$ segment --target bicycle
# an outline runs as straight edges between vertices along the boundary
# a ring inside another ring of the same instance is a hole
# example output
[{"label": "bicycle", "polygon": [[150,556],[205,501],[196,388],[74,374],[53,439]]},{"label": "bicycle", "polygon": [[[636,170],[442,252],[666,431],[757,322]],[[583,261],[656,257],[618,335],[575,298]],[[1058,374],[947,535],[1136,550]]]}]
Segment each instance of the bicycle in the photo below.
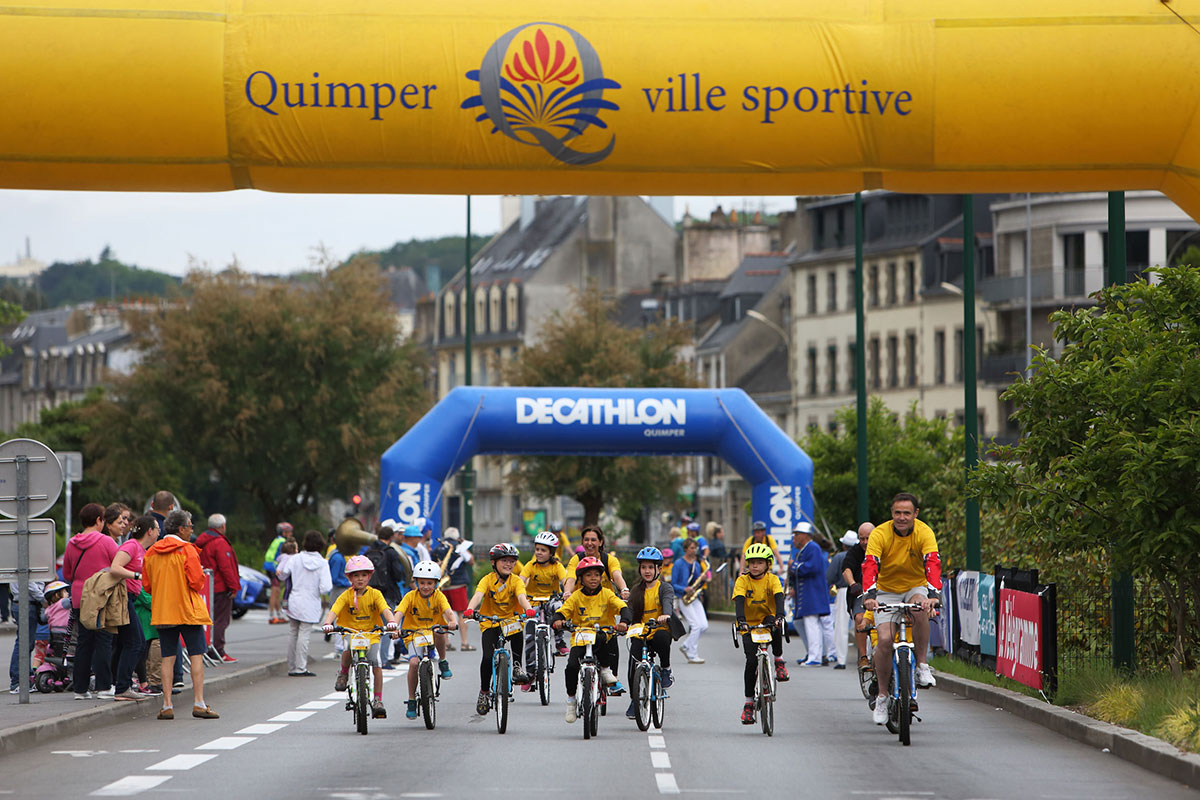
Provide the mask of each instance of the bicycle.
[{"label": "bicycle", "polygon": [[416,701],[421,711],[425,726],[429,730],[434,729],[436,724],[436,703],[440,695],[441,671],[436,665],[440,658],[434,643],[434,634],[447,634],[451,629],[441,625],[435,625],[430,628],[401,630],[401,636],[412,635],[412,645],[419,656]]},{"label": "bicycle", "polygon": [[665,716],[665,699],[669,696],[663,685],[660,667],[654,660],[654,652],[650,645],[650,634],[656,628],[667,626],[654,618],[644,625],[631,625],[626,632],[626,636],[638,636],[644,631],[647,635],[642,648],[642,655],[634,668],[631,680],[631,693],[636,714],[635,718],[639,730],[645,732],[651,725],[661,730]]},{"label": "bicycle", "polygon": [[574,631],[574,646],[585,645],[585,652],[580,664],[577,716],[583,721],[583,736],[585,740],[595,737],[598,733],[598,717],[606,715],[607,701],[607,687],[601,678],[599,668],[593,650],[598,631],[609,635],[619,635],[614,626],[597,625],[589,627],[578,627],[568,622],[563,622],[563,630]]},{"label": "bicycle", "polygon": [[345,708],[353,712],[356,729],[361,735],[368,735],[368,719],[371,712],[369,698],[370,675],[371,665],[368,660],[368,654],[371,644],[368,634],[376,632],[387,634],[386,628],[375,626],[367,631],[334,626],[332,633],[350,634],[349,648],[351,652],[351,675],[346,687],[348,698]]},{"label": "bicycle", "polygon": [[540,701],[543,706],[549,705],[550,699],[551,675],[553,674],[556,656],[555,648],[551,646],[553,635],[549,622],[549,606],[556,598],[561,599],[560,593],[546,597],[529,597],[530,603],[535,604],[538,614],[533,625],[533,662],[527,665],[530,678],[536,683]]},{"label": "bicycle", "polygon": [[482,615],[475,612],[474,619],[495,622],[500,626],[501,634],[495,648],[493,656],[489,703],[496,716],[497,732],[502,735],[506,732],[508,717],[508,705],[512,698],[512,656],[511,647],[507,637],[511,636],[521,630],[521,623],[516,616],[508,617]]},{"label": "bicycle", "polygon": [[773,626],[756,625],[743,627],[739,632],[739,626],[735,623],[732,630],[735,648],[740,648],[739,633],[749,632],[753,643],[757,646],[757,665],[756,670],[754,702],[755,710],[758,714],[763,733],[768,736],[773,736],[774,726],[773,707],[776,697],[776,683],[774,670],[769,648],[772,641]]},{"label": "bicycle", "polygon": [[909,746],[911,741],[910,732],[912,719],[922,720],[914,714],[917,709],[916,662],[911,630],[912,621],[911,612],[922,607],[919,603],[878,604],[875,612],[902,612],[893,641],[892,660],[892,671],[888,688],[889,717],[886,726],[890,733],[898,734],[902,745]]}]

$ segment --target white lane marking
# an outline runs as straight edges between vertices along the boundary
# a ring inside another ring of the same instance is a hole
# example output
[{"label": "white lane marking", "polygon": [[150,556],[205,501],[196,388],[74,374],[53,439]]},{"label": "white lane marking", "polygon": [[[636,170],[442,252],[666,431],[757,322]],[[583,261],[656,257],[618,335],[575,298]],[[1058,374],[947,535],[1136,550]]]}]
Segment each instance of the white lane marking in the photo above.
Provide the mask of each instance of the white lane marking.
[{"label": "white lane marking", "polygon": [[68,755],[75,758],[86,758],[98,755],[107,754],[108,751],[101,750],[97,751],[87,750],[80,750],[76,751],[72,750],[66,751],[52,751],[52,754]]},{"label": "white lane marking", "polygon": [[650,752],[652,765],[656,769],[670,769],[671,767],[669,754],[665,750],[661,751],[656,751]]},{"label": "white lane marking", "polygon": [[397,676],[391,675],[387,675],[383,677],[382,678],[382,683],[386,683],[394,679]]},{"label": "white lane marking", "polygon": [[156,753],[161,751],[158,749],[128,749],[124,750],[120,750],[119,752],[125,754],[133,754]]},{"label": "white lane marking", "polygon": [[283,728],[287,727],[286,723],[278,723],[274,724],[266,723],[262,723],[249,726],[235,732],[235,734],[242,735],[263,735],[275,732]]},{"label": "white lane marking", "polygon": [[250,742],[255,741],[255,737],[249,737],[229,736],[227,737],[220,737],[196,747],[195,750],[232,750]]},{"label": "white lane marking", "polygon": [[329,708],[336,704],[336,700],[314,700],[297,707],[297,710],[321,710]]},{"label": "white lane marking", "polygon": [[410,792],[408,793],[402,793],[399,797],[406,798],[438,798],[443,796],[439,793],[421,792]]},{"label": "white lane marking", "polygon": [[278,715],[269,719],[268,722],[296,722],[304,720],[316,713],[315,711],[289,711]]},{"label": "white lane marking", "polygon": [[146,768],[147,770],[176,771],[189,770],[212,759],[217,758],[216,754],[187,753],[174,756]]},{"label": "white lane marking", "polygon": [[151,775],[135,775],[125,777],[90,793],[93,796],[127,796],[137,794],[156,787],[169,780],[172,776],[168,775],[155,776]]},{"label": "white lane marking", "polygon": [[321,697],[320,700],[345,700],[348,696],[345,691],[335,691]]},{"label": "white lane marking", "polygon": [[655,774],[659,792],[662,794],[679,794],[680,790],[672,773],[664,773],[660,772]]},{"label": "white lane marking", "polygon": [[657,749],[661,749],[666,748],[665,739],[662,735],[650,735],[648,738],[649,747]]}]

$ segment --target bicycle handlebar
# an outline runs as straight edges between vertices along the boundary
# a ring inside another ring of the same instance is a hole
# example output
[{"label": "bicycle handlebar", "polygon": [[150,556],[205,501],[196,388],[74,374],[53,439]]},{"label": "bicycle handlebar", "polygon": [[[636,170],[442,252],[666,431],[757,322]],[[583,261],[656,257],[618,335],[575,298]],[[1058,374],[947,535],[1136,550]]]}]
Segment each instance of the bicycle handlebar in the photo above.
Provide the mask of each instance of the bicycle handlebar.
[{"label": "bicycle handlebar", "polygon": [[574,631],[581,628],[586,630],[591,629],[604,633],[614,633],[617,635],[625,635],[625,631],[617,631],[614,626],[591,625],[592,626],[584,625],[578,626],[568,621],[564,620],[562,623],[562,630]]},{"label": "bicycle handlebar", "polygon": [[336,633],[352,634],[357,633],[372,633],[376,632],[385,633],[390,633],[385,627],[376,625],[369,629],[365,630],[355,629],[338,626],[334,626],[331,632]]},{"label": "bicycle handlebar", "polygon": [[437,634],[443,634],[457,629],[457,627],[452,628],[442,625],[435,625],[427,628],[411,629],[403,629],[398,632],[403,636],[420,633],[427,630]]}]

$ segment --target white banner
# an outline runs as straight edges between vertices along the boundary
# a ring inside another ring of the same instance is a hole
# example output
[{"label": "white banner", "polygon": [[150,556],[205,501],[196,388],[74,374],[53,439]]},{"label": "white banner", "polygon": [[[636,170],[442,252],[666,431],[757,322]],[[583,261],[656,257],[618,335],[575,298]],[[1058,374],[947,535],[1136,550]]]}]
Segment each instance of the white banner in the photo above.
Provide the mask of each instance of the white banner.
[{"label": "white banner", "polygon": [[980,617],[977,591],[979,580],[979,571],[961,571],[956,575],[955,594],[956,609],[959,625],[959,638],[963,643],[976,646],[980,645]]}]

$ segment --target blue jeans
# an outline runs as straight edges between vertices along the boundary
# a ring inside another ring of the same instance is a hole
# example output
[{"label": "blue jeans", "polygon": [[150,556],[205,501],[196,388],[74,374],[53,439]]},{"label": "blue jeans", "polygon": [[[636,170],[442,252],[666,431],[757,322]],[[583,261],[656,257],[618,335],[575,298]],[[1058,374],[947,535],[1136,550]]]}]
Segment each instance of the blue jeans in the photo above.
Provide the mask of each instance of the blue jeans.
[{"label": "blue jeans", "polygon": [[[18,635],[14,642],[10,663],[10,688],[17,688],[20,683],[20,674],[19,663],[20,653],[19,630]],[[36,607],[30,604],[29,623],[30,649],[32,653],[32,641],[35,637],[37,628],[40,623],[40,613]],[[13,600],[11,606],[13,619],[17,621],[21,605],[19,601]]]},{"label": "blue jeans", "polygon": [[119,693],[131,688],[132,675],[140,660],[146,646],[141,624],[136,612],[134,601],[131,597],[128,602],[130,624],[119,627],[115,638],[119,653],[114,681],[115,692]]}]

